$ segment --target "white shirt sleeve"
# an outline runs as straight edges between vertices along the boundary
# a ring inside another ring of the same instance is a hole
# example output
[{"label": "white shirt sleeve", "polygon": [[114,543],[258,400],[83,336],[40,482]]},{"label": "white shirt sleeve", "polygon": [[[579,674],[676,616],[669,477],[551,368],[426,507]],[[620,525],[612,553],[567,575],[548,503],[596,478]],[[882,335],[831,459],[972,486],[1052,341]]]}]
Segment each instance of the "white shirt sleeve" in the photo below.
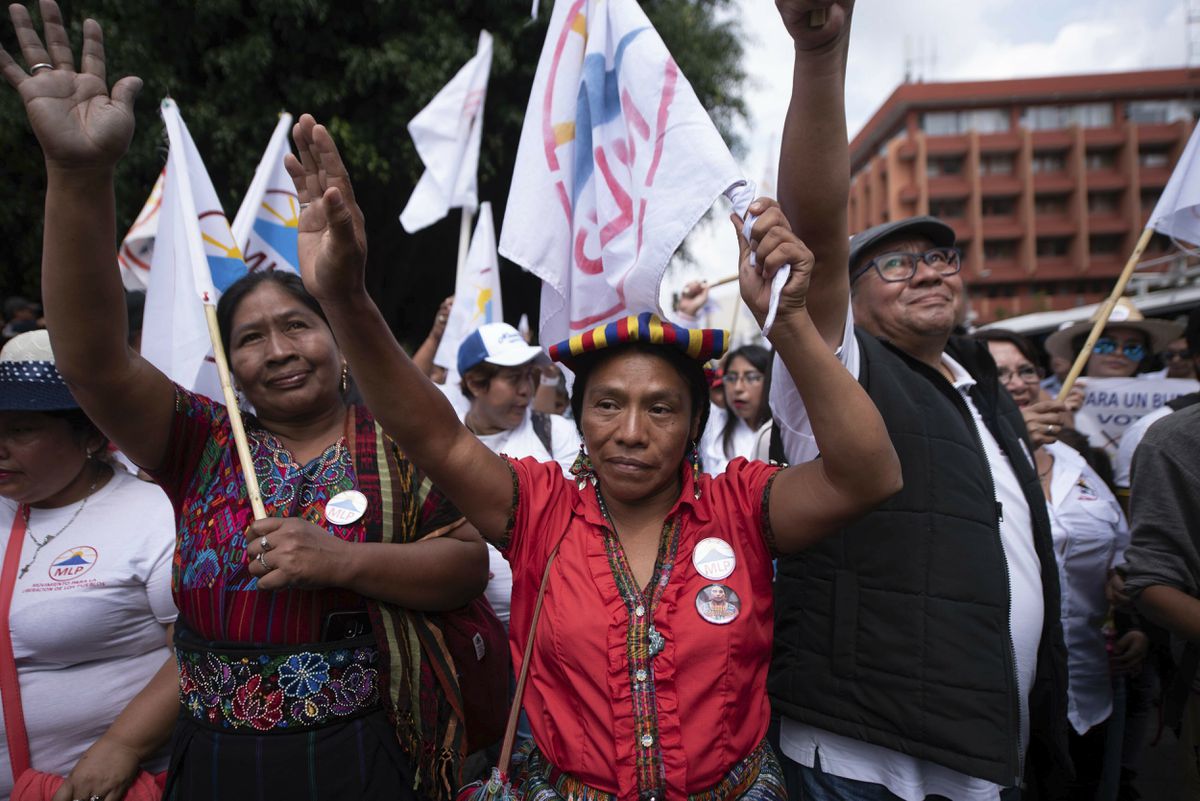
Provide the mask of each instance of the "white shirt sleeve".
[{"label": "white shirt sleeve", "polygon": [[[819,452],[805,406],[793,381],[777,354],[772,369],[770,403],[775,425],[779,426],[785,453],[789,464],[798,464],[818,458]],[[860,363],[859,345],[855,337],[852,307],[848,301],[842,344],[836,351],[836,355],[856,379],[859,375]]]},{"label": "white shirt sleeve", "polygon": [[570,476],[570,470],[579,453],[580,437],[574,422],[560,415],[554,414],[549,416],[551,423],[551,433],[552,457],[558,462],[566,476]]}]

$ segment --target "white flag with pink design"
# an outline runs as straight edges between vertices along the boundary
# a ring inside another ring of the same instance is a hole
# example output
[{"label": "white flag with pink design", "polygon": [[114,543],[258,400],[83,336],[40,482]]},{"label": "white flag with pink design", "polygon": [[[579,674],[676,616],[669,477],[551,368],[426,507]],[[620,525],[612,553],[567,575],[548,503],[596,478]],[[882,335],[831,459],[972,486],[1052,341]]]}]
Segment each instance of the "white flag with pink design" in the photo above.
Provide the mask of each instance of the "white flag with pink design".
[{"label": "white flag with pink design", "polygon": [[667,263],[685,237],[721,194],[745,184],[741,170],[649,20],[634,0],[556,0],[527,109],[500,241],[500,253],[542,279],[540,341],[546,346],[604,322],[644,311],[659,311],[659,288]]}]

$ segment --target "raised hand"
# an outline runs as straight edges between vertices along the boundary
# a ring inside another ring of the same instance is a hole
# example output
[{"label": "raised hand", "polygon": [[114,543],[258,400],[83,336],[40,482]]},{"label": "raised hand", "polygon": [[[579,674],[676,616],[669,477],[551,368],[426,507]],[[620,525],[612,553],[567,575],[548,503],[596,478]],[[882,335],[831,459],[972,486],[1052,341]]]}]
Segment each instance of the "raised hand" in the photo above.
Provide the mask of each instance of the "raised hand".
[{"label": "raised hand", "polygon": [[849,26],[855,0],[776,0],[776,5],[787,30],[792,37],[797,49],[803,51],[819,50],[832,44],[840,39]]},{"label": "raised hand", "polygon": [[1047,398],[1033,403],[1023,408],[1022,413],[1031,440],[1035,448],[1057,441],[1059,433],[1066,427],[1072,427],[1073,416],[1065,404],[1051,398]]},{"label": "raised hand", "polygon": [[85,21],[81,69],[77,72],[60,11],[54,0],[40,0],[45,44],[38,35],[28,12],[23,5],[11,4],[9,11],[23,57],[31,75],[0,47],[0,73],[20,94],[30,122],[43,150],[48,168],[75,169],[111,169],[128,148],[134,129],[133,103],[143,83],[138,77],[125,77],[115,84],[110,95],[107,85],[102,30],[92,18]]},{"label": "raised hand", "polygon": [[[751,240],[747,241],[743,233],[744,221],[736,214],[731,215],[737,234],[740,248],[739,267],[739,282],[742,299],[751,310],[761,328],[767,316],[773,278],[780,269],[790,264],[792,272],[782,291],[776,320],[782,320],[793,314],[805,312],[809,282],[814,262],[813,254],[795,234],[777,203],[769,198],[759,198],[750,205],[749,211],[758,215],[751,230]],[[755,255],[755,265],[751,265],[751,252]]]},{"label": "raised hand", "polygon": [[346,295],[363,287],[367,249],[364,217],[355,200],[351,181],[334,141],[325,126],[317,124],[311,115],[304,113],[293,127],[293,138],[300,158],[288,153],[285,159],[285,166],[295,185],[301,206],[299,221],[298,242],[301,275],[307,290],[318,300],[327,300]]}]

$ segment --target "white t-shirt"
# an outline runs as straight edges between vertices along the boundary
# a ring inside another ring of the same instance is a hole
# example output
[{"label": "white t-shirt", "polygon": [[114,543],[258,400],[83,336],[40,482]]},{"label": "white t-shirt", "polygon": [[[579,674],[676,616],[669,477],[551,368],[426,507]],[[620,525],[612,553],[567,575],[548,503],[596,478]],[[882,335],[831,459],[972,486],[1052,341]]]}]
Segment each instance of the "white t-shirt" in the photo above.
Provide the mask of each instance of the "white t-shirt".
[{"label": "white t-shirt", "polygon": [[1054,459],[1050,477],[1051,497],[1048,508],[1061,587],[1061,615],[1068,660],[1068,719],[1077,733],[1082,734],[1108,718],[1112,711],[1112,687],[1103,628],[1109,608],[1105,593],[1108,571],[1122,562],[1129,543],[1128,526],[1116,498],[1078,452],[1060,441],[1044,446]]},{"label": "white t-shirt", "polygon": [[1174,410],[1169,406],[1162,406],[1138,419],[1126,429],[1121,438],[1117,454],[1113,461],[1114,476],[1113,481],[1117,487],[1128,489],[1131,484],[1131,468],[1134,454],[1146,432],[1153,423],[1171,414]]},{"label": "white t-shirt", "polygon": [[752,459],[756,440],[756,432],[741,418],[736,416],[731,445],[731,454],[727,456],[724,447],[724,428],[730,415],[728,411],[714,404],[710,404],[710,414],[700,442],[700,451],[705,473],[715,476],[724,472],[729,462],[738,457]]},{"label": "white t-shirt", "polygon": [[[39,551],[28,535],[24,538],[20,566],[32,562],[25,576],[16,580],[10,614],[10,626],[33,768],[65,776],[84,753],[108,728],[133,697],[138,694],[172,654],[166,642],[166,628],[177,616],[171,593],[175,525],[174,510],[164,493],[155,485],[137,479],[118,467],[111,480],[89,498],[83,513]],[[83,501],[56,509],[31,509],[29,528],[38,541],[64,527]],[[6,549],[17,506],[12,501],[0,500],[0,551]],[[7,798],[13,787],[6,739],[0,735],[0,797]],[[157,772],[166,768],[166,750],[144,767]]]},{"label": "white t-shirt", "polygon": [[[532,457],[541,462],[557,461],[566,476],[578,455],[580,440],[575,424],[559,415],[548,415],[551,425],[550,438],[553,454],[547,451],[533,425],[531,412],[527,411],[525,418],[517,428],[488,435],[476,435],[493,452],[516,458]],[[512,588],[512,574],[510,565],[492,544],[488,542],[489,568],[489,580],[485,594],[494,611],[507,630],[509,622]]]},{"label": "white t-shirt", "polygon": [[[976,382],[958,363],[943,353],[942,362],[954,376],[953,382],[971,413],[993,476],[997,501],[1003,506],[1000,534],[1010,579],[1010,631],[1017,667],[1017,679],[1020,696],[1020,731],[1022,750],[1027,746],[1029,729],[1028,696],[1035,677],[1037,651],[1042,631],[1044,611],[1040,565],[1034,545],[1030,510],[1014,470],[980,416],[968,392]],[[881,785],[905,801],[921,801],[929,795],[940,795],[959,801],[997,801],[1003,787],[924,760],[785,718],[781,725],[781,748],[788,757],[807,767],[813,767],[819,750],[821,770],[838,777]],[[818,455],[807,414],[793,381],[777,356],[772,376],[771,405],[789,463],[794,464],[813,459]],[[845,332],[838,356],[856,378],[860,368],[859,344],[854,336],[852,311],[848,308]]]}]

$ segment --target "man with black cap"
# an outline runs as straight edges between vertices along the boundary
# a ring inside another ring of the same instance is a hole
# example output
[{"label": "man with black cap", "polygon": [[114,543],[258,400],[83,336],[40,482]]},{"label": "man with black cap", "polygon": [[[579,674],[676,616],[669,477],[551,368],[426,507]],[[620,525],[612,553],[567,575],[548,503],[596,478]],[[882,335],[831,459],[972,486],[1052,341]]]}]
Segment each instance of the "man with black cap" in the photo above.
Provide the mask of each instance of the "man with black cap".
[{"label": "man with black cap", "polygon": [[[811,799],[951,799],[969,801],[1018,798],[1027,758],[1066,762],[1066,657],[1059,620],[1059,587],[1046,507],[1019,410],[998,382],[996,366],[982,344],[951,337],[963,306],[962,258],[951,227],[931,216],[908,217],[864,230],[847,243],[848,156],[843,93],[852,0],[779,0],[778,6],[796,47],[793,92],[781,149],[780,200],[790,220],[816,257],[808,299],[810,314],[845,364],[860,379],[883,414],[904,469],[903,491],[826,542],[778,562],[775,655],[768,689],[781,720],[780,742],[792,797]],[[776,421],[773,455],[791,463],[816,458],[807,413],[783,370],[770,394]]]}]

